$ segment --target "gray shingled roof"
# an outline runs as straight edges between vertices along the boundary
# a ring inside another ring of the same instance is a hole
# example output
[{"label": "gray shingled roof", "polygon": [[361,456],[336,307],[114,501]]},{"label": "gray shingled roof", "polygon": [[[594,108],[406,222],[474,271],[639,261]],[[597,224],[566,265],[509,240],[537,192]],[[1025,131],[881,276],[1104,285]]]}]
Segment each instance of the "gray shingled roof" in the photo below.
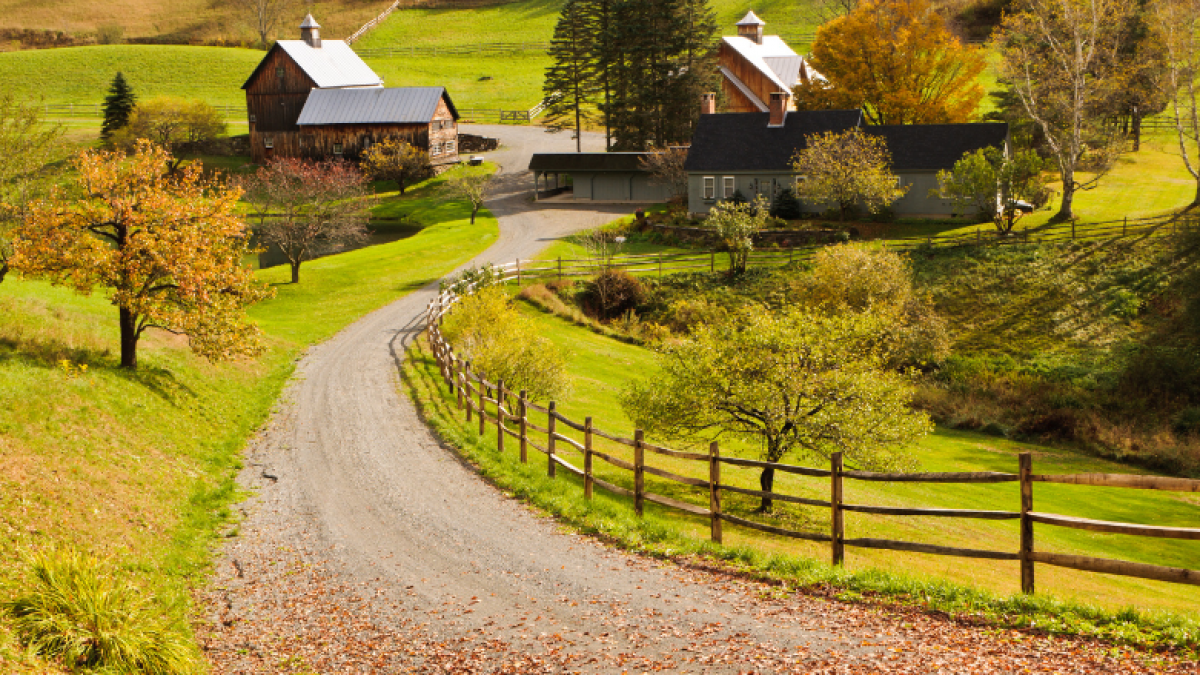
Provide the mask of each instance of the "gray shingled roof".
[{"label": "gray shingled roof", "polygon": [[952,169],[954,164],[967,153],[990,146],[1003,147],[1009,132],[1008,123],[992,123],[864,126],[863,131],[869,134],[883,136],[893,159],[892,171],[935,171]]},{"label": "gray shingled roof", "polygon": [[769,113],[728,113],[700,115],[685,165],[688,172],[731,171],[789,171],[792,158],[797,151],[805,147],[807,135],[829,131],[839,132],[859,125],[861,121],[861,110],[841,111],[791,111],[786,115],[783,127],[768,128]]},{"label": "gray shingled roof", "polygon": [[651,153],[639,152],[593,152],[589,153],[538,153],[533,155],[528,168],[532,171],[569,173],[574,172],[645,172],[641,165],[641,158]]},{"label": "gray shingled roof", "polygon": [[[302,40],[278,40],[272,50],[281,49],[321,88],[356,87],[382,87],[383,81],[347,44],[339,40],[323,40],[321,48],[315,48]],[[242,88],[247,88],[267,61],[265,56]]]},{"label": "gray shingled roof", "polygon": [[314,89],[309,95],[297,122],[299,126],[338,124],[408,123],[429,123],[433,118],[440,99],[444,96],[454,118],[458,119],[458,114],[443,87],[408,87],[404,88],[334,89]]}]

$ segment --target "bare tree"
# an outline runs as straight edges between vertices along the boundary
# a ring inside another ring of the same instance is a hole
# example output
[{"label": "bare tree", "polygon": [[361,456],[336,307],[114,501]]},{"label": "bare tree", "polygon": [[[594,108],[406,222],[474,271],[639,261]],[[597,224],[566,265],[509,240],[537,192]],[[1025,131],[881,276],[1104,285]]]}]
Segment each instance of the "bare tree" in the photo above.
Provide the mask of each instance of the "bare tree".
[{"label": "bare tree", "polygon": [[815,26],[820,26],[834,19],[850,14],[860,4],[861,0],[813,0],[800,12],[803,18]]},{"label": "bare tree", "polygon": [[248,20],[252,27],[259,36],[261,46],[265,49],[269,43],[269,37],[275,30],[284,16],[289,15],[297,5],[296,0],[235,0],[242,15]]},{"label": "bare tree", "polygon": [[1186,168],[1196,182],[1197,190],[1189,209],[1200,206],[1200,99],[1195,81],[1200,72],[1200,0],[1157,0],[1151,8],[1153,29],[1167,52],[1167,69],[1163,85],[1171,106],[1177,134],[1179,153]]},{"label": "bare tree", "polygon": [[[1010,83],[1026,114],[1040,127],[1062,178],[1062,203],[1054,220],[1073,219],[1073,199],[1077,191],[1094,188],[1113,163],[1119,138],[1115,125],[1106,124],[1107,103],[1122,84],[1128,63],[1120,53],[1131,13],[1136,10],[1136,0],[1021,0],[1005,19],[996,38],[1002,54],[1001,75]],[[1080,180],[1077,174],[1086,155],[1090,155],[1090,177]]]},{"label": "bare tree", "polygon": [[310,162],[290,157],[273,161],[242,181],[245,199],[252,207],[260,221],[259,236],[264,244],[278,246],[290,262],[292,283],[298,283],[300,265],[322,246],[345,246],[360,243],[367,237],[367,189],[364,176],[351,165],[340,161]]},{"label": "bare tree", "polygon": [[687,197],[688,191],[688,174],[684,166],[688,152],[686,148],[674,147],[664,151],[649,153],[640,160],[641,167],[650,173],[654,183],[667,187],[672,199],[676,200]]}]

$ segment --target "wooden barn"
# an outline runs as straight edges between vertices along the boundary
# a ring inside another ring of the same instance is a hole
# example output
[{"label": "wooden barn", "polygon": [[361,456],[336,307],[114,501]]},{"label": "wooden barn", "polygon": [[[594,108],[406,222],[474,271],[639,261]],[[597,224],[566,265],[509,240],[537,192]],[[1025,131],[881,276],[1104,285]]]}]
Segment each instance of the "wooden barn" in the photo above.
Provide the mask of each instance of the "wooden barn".
[{"label": "wooden barn", "polygon": [[458,162],[457,125],[458,113],[444,87],[409,87],[401,88],[315,90],[310,94],[297,122],[301,157],[318,157],[338,156],[356,159],[373,144],[388,138],[398,138],[427,151],[434,168]]},{"label": "wooden barn", "polygon": [[435,166],[458,162],[457,123],[458,115],[444,87],[384,88],[382,79],[342,40],[322,41],[318,25],[310,13],[300,25],[301,40],[278,40],[245,83],[252,161],[260,164],[274,157],[304,157],[318,159],[340,156],[356,159],[369,145],[391,137],[399,137],[429,152]]},{"label": "wooden barn", "polygon": [[[723,37],[718,49],[718,63],[722,78],[723,110],[730,112],[768,112],[770,108],[770,96],[777,92],[791,92],[796,85],[813,80],[823,81],[825,79],[778,36],[763,34],[764,22],[752,12],[748,13],[737,25],[738,35]],[[705,112],[716,112],[715,107]],[[790,109],[796,109],[792,103]]]}]

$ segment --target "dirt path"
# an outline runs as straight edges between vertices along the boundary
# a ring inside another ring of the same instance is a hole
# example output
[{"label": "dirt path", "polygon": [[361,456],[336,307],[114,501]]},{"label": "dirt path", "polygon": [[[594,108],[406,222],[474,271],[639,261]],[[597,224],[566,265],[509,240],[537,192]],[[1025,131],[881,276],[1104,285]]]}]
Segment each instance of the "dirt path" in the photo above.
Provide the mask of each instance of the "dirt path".
[{"label": "dirt path", "polygon": [[[432,436],[397,387],[397,366],[433,291],[424,288],[368,316],[305,354],[268,428],[249,447],[241,483],[257,493],[241,506],[245,519],[218,559],[201,636],[216,673],[540,672],[909,672],[1140,672],[1142,667],[1097,645],[967,628],[917,613],[849,605],[814,596],[775,597],[769,587],[628,555],[566,532],[485,483]],[[482,128],[505,139],[505,148],[491,157],[504,167],[491,208],[501,219],[501,239],[475,262],[526,258],[560,235],[610,220],[629,206],[588,209],[544,208],[527,202],[532,180],[524,170],[533,149],[574,149],[566,134],[551,136],[536,128]]]}]

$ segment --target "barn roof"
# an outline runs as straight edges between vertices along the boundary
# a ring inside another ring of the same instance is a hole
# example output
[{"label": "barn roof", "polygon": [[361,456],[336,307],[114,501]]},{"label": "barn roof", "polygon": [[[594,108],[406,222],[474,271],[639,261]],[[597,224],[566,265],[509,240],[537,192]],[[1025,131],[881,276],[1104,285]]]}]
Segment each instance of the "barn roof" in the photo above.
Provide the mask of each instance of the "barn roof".
[{"label": "barn roof", "polygon": [[458,114],[444,87],[407,87],[403,88],[330,89],[315,89],[310,93],[297,121],[297,125],[419,123],[428,123],[434,118],[439,102],[444,98],[454,118],[458,120]]},{"label": "barn roof", "polygon": [[274,50],[281,49],[316,83],[317,88],[368,87],[383,87],[383,80],[348,45],[339,40],[323,41],[321,47],[313,47],[303,40],[279,40],[268,54],[261,62],[242,87],[245,90],[258,75]]},{"label": "barn roof", "polygon": [[881,136],[885,139],[893,160],[892,171],[926,171],[949,170],[964,154],[988,147],[1002,147],[1008,138],[1009,128],[1007,122],[993,123],[864,126],[863,131],[869,134]]},{"label": "barn roof", "polygon": [[806,135],[830,131],[839,132],[858,126],[861,122],[861,111],[857,110],[839,111],[789,111],[780,127],[768,127],[770,113],[729,113],[700,115],[692,140],[685,167],[688,172],[749,171],[789,171],[792,158],[798,150],[806,146]]},{"label": "barn roof", "polygon": [[559,172],[563,173],[580,172],[618,172],[623,173],[636,172],[647,173],[646,169],[642,167],[641,159],[652,153],[642,152],[592,152],[588,153],[537,153],[532,156],[528,170],[539,172]]}]

